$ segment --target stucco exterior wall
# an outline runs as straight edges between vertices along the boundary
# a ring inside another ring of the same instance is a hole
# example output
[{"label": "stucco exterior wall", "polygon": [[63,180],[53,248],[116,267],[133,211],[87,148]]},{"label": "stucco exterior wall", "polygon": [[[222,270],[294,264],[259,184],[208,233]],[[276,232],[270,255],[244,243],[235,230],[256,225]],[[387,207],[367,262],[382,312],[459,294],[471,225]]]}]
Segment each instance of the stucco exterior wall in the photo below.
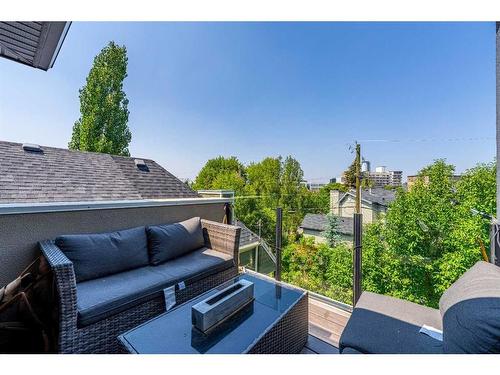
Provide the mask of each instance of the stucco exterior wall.
[{"label": "stucco exterior wall", "polygon": [[[313,238],[316,244],[326,243],[326,239],[322,234],[322,233],[317,231],[305,229],[301,232],[305,238]],[[348,246],[352,246],[353,242],[353,236],[352,236],[341,234],[340,237],[340,241],[345,242]]]},{"label": "stucco exterior wall", "polygon": [[[338,212],[339,212],[339,216],[344,217],[348,217],[352,218],[355,211],[355,200],[352,196],[347,196],[341,203]],[[362,202],[361,209],[363,216],[363,224],[371,223],[377,220],[378,216],[379,216],[379,212],[373,209],[372,206]]]},{"label": "stucco exterior wall", "polygon": [[150,224],[170,223],[184,220],[196,216],[207,219],[222,222],[224,215],[223,203],[178,205],[155,207],[125,208],[104,209],[83,211],[27,213],[17,214],[0,214],[0,287],[15,278],[39,253],[38,240],[53,239],[57,236],[63,234],[91,233],[106,232]]}]

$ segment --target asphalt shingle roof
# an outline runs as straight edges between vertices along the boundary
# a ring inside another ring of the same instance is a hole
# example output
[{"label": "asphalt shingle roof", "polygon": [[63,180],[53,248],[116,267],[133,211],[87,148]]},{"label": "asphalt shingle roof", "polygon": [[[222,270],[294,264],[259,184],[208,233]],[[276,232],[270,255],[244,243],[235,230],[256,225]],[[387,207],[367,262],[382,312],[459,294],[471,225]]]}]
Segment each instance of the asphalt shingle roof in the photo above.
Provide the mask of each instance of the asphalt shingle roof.
[{"label": "asphalt shingle roof", "polygon": [[41,146],[43,153],[27,152],[22,149],[22,144],[18,143],[0,141],[0,203],[26,203],[125,200],[180,198],[192,198],[200,196],[185,184],[152,160],[148,159],[143,159],[149,170],[143,171],[138,169],[133,158],[90,152],[72,151],[65,149]]},{"label": "asphalt shingle roof", "polygon": [[[306,229],[320,231],[326,231],[328,223],[327,215],[323,214],[312,214],[308,213],[304,218],[300,226],[301,228]],[[343,234],[352,235],[353,233],[353,218],[345,217],[338,217],[338,231]]]},{"label": "asphalt shingle roof", "polygon": [[[384,206],[386,206],[393,201],[394,201],[396,193],[394,190],[389,190],[382,188],[373,188],[371,189],[362,189],[361,194],[362,199],[366,201]],[[350,191],[343,196],[349,195],[355,197],[355,191]]]},{"label": "asphalt shingle roof", "polygon": [[241,227],[240,238],[240,248],[260,241],[260,239],[258,235],[253,232],[242,222],[238,220],[235,220],[235,225],[239,227]]}]

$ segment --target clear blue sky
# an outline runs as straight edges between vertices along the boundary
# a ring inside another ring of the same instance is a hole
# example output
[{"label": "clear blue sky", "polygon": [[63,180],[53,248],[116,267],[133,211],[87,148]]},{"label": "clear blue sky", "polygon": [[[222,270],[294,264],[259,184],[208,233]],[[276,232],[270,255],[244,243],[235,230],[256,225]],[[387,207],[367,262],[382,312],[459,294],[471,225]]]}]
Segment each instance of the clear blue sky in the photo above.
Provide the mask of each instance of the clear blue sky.
[{"label": "clear blue sky", "polygon": [[352,159],[347,144],[357,139],[439,139],[488,137],[480,141],[376,142],[362,143],[363,155],[375,165],[383,165],[412,174],[434,159],[444,157],[457,166],[459,172],[480,162],[492,161],[495,153],[495,37],[494,23],[117,23],[73,23],[53,69],[45,73],[0,58],[0,139],[61,147],[66,147],[71,135],[72,125],[79,115],[78,89],[83,85],[95,55],[111,40],[127,46],[129,63],[125,89],[130,101],[131,155],[154,159],[180,178],[194,178],[207,159],[220,155],[235,155],[243,162],[257,161],[267,156],[292,154],[301,162],[306,177],[318,181],[339,175]]}]

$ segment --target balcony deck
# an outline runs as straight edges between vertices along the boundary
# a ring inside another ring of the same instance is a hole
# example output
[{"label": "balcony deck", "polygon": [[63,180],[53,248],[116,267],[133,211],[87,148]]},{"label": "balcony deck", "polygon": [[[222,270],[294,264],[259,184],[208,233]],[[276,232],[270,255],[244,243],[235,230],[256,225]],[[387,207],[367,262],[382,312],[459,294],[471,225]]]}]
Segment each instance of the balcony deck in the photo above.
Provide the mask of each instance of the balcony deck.
[{"label": "balcony deck", "polygon": [[301,353],[304,354],[338,354],[338,349],[340,336],[350,316],[350,312],[335,306],[311,295],[309,298],[309,338]]}]

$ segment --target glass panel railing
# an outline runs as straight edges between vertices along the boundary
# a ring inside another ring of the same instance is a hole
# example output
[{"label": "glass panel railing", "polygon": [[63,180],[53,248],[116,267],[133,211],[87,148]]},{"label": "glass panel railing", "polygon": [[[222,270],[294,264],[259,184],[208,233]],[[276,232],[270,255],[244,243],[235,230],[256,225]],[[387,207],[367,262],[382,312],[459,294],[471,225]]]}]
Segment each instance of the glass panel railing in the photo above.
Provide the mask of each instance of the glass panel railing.
[{"label": "glass panel railing", "polygon": [[[352,304],[352,219],[332,216],[326,213],[324,208],[320,209],[313,207],[302,207],[299,209],[291,209],[283,210],[282,244],[282,264],[281,275],[282,281],[295,285],[321,295],[346,304]],[[262,221],[243,223],[239,216],[236,223],[242,227],[242,240],[244,245],[248,243],[248,232],[261,233],[259,237],[260,245],[251,249],[244,246],[240,252],[240,264],[249,269],[268,275],[274,275],[276,267],[276,241],[275,237],[276,229],[275,216],[269,215],[266,230],[263,230]],[[268,213],[274,214],[276,208],[266,207]],[[265,239],[263,233],[267,234]],[[249,204],[248,200],[244,203]]]},{"label": "glass panel railing", "polygon": [[[437,307],[439,299],[445,290],[467,270],[479,260],[491,261],[490,240],[499,236],[491,228],[496,216],[496,163],[481,164],[466,171],[459,176],[454,171],[454,167],[443,160],[439,160],[419,171],[418,175],[408,179],[408,185],[395,188],[370,188],[362,189],[363,234],[362,239],[362,290],[396,297],[431,307]],[[353,290],[353,235],[354,191],[344,197],[345,192],[329,191],[330,201],[313,204],[316,193],[303,193],[310,196],[309,203],[298,206],[283,207],[282,280],[343,303],[352,304]],[[242,263],[250,268],[267,274],[273,271],[275,253],[275,206],[265,204],[265,199],[251,197],[253,201],[245,200],[247,227],[255,233],[260,233],[261,248],[250,254],[242,254]],[[268,251],[261,251],[264,246]]]}]

